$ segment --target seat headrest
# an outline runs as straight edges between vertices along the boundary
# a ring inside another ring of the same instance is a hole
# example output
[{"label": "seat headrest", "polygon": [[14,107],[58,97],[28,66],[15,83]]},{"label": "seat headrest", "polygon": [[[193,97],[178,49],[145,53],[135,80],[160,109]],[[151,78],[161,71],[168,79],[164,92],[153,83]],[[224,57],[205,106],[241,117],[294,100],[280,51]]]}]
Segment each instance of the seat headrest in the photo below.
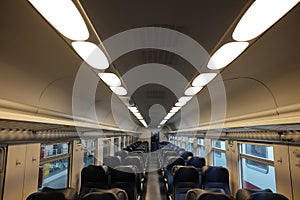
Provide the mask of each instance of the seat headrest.
[{"label": "seat headrest", "polygon": [[115,156],[119,156],[123,159],[124,158],[128,155],[128,151],[124,150],[120,151],[119,151],[115,153]]},{"label": "seat headrest", "polygon": [[112,168],[113,167],[117,167],[115,166],[121,165],[121,157],[119,156],[106,156],[108,157],[104,157],[103,161],[106,166],[107,164],[107,166]]},{"label": "seat headrest", "polygon": [[229,178],[229,173],[227,169],[223,167],[214,166],[210,166],[208,167],[206,166],[202,168],[202,172],[204,175],[204,181],[207,182],[224,182],[224,183],[229,181],[228,176]]},{"label": "seat headrest", "polygon": [[187,160],[187,165],[189,166],[193,166],[197,168],[203,168],[201,167],[205,166],[205,158],[195,157],[189,157],[188,162]]},{"label": "seat headrest", "polygon": [[37,193],[33,193],[29,195],[26,199],[27,200],[55,200],[53,199],[58,200],[65,200],[65,198],[63,194],[59,192],[35,192]]},{"label": "seat headrest", "polygon": [[205,190],[201,189],[191,189],[187,192],[186,196],[186,200],[233,200],[233,197],[232,197],[228,195],[212,191]]},{"label": "seat headrest", "polygon": [[174,181],[176,180],[178,182],[199,182],[199,173],[195,167],[191,166],[174,166],[172,170],[173,175],[174,177]]},{"label": "seat headrest", "polygon": [[236,194],[236,200],[247,200],[250,196],[252,194],[258,192],[271,192],[272,194],[272,190],[268,189],[260,190],[242,189],[239,189]]},{"label": "seat headrest", "polygon": [[82,200],[118,200],[118,198],[115,194],[111,192],[102,191],[100,192],[95,192],[89,193],[83,196]]},{"label": "seat headrest", "polygon": [[73,200],[78,198],[78,196],[77,192],[75,188],[67,187],[69,188],[60,188],[56,189],[48,187],[44,187],[42,190],[42,192],[58,192],[63,194],[65,198],[65,200]]},{"label": "seat headrest", "polygon": [[265,192],[258,192],[251,194],[249,198],[247,199],[250,200],[288,200],[288,198],[282,195],[277,193]]},{"label": "seat headrest", "polygon": [[105,176],[107,176],[108,171],[108,167],[106,166],[99,166],[91,165],[87,167],[84,167],[81,172],[82,182],[93,182],[97,181]]},{"label": "seat headrest", "polygon": [[91,193],[94,192],[106,192],[115,194],[116,197],[117,195],[117,199],[120,200],[128,200],[128,196],[125,190],[119,188],[107,189],[92,188],[89,192]]},{"label": "seat headrest", "polygon": [[167,162],[168,165],[167,166],[168,169],[172,169],[174,167],[172,166],[178,165],[183,166],[185,164],[183,158],[179,157],[170,156],[172,157],[168,157]]},{"label": "seat headrest", "polygon": [[190,156],[193,156],[193,153],[188,151],[185,151],[180,154],[183,159],[186,160],[188,160],[186,159]]}]

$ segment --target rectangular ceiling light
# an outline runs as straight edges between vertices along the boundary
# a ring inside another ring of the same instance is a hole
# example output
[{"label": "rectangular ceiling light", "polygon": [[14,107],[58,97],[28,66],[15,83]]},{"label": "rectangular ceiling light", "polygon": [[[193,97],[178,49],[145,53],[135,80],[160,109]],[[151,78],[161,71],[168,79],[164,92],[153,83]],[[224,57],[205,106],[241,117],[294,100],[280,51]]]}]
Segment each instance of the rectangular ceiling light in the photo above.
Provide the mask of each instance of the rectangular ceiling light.
[{"label": "rectangular ceiling light", "polygon": [[71,0],[28,0],[42,16],[54,27],[63,35],[68,38],[72,40],[87,40],[89,37],[89,32],[87,27],[80,13],[74,4]]},{"label": "rectangular ceiling light", "polygon": [[193,80],[192,85],[192,86],[197,87],[204,87],[206,85],[216,77],[217,73],[203,73],[199,75]]},{"label": "rectangular ceiling light", "polygon": [[178,112],[181,108],[182,107],[173,107],[170,112],[173,113],[174,113]]},{"label": "rectangular ceiling light", "polygon": [[209,61],[207,66],[208,68],[213,70],[220,69],[225,67],[238,57],[248,46],[250,44],[247,42],[230,42],[226,44],[225,44],[216,51],[212,56]]},{"label": "rectangular ceiling light", "polygon": [[148,126],[146,122],[144,121],[146,120],[140,120],[140,121],[143,125],[143,126],[147,128]]},{"label": "rectangular ceiling light", "polygon": [[178,102],[174,105],[177,107],[181,107],[185,105],[185,103],[182,103]]},{"label": "rectangular ceiling light", "polygon": [[117,87],[117,86],[121,86],[121,82],[118,76],[113,73],[98,73],[98,75],[107,85]]},{"label": "rectangular ceiling light", "polygon": [[134,113],[138,113],[139,112],[137,108],[133,106],[127,108],[129,109],[129,110]]},{"label": "rectangular ceiling light", "polygon": [[162,125],[163,125],[168,121],[164,119],[165,120],[161,120],[163,121],[159,124]]},{"label": "rectangular ceiling light", "polygon": [[295,6],[299,3],[299,0],[255,0],[249,8],[242,17],[235,29],[232,36],[234,40],[239,41],[248,41],[253,39],[260,35],[274,24]]},{"label": "rectangular ceiling light", "polygon": [[185,104],[192,99],[192,96],[185,96],[181,97],[178,101],[180,103]]},{"label": "rectangular ceiling light", "polygon": [[109,62],[107,59],[107,58],[103,52],[96,44],[89,42],[72,42],[72,45],[74,49],[82,59],[92,67],[98,69],[105,69],[109,67]]},{"label": "rectangular ceiling light", "polygon": [[199,92],[200,92],[203,87],[190,87],[186,89],[184,93],[185,95],[190,96],[197,94]]},{"label": "rectangular ceiling light", "polygon": [[136,116],[137,119],[142,120],[143,120],[143,117],[141,116]]},{"label": "rectangular ceiling light", "polygon": [[123,96],[127,95],[127,90],[123,87],[110,87],[110,88],[116,95]]}]

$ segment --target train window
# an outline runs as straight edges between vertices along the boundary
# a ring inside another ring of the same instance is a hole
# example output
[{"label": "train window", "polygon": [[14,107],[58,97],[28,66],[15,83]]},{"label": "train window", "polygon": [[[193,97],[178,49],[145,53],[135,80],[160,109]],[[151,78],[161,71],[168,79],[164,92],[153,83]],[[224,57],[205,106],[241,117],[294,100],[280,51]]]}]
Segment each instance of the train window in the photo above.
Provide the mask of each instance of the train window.
[{"label": "train window", "polygon": [[272,146],[257,145],[249,144],[242,144],[241,153],[241,154],[248,155],[254,157],[262,158],[263,159],[274,161],[273,148]]},{"label": "train window", "polygon": [[46,158],[60,155],[67,154],[69,150],[69,147],[67,143],[63,144],[63,143],[61,144],[56,144],[46,145],[42,144],[40,154],[41,152],[41,157],[39,158]]},{"label": "train window", "polygon": [[119,149],[119,138],[114,138],[114,153],[116,153]]},{"label": "train window", "polygon": [[2,192],[4,181],[4,175],[6,159],[6,148],[4,147],[0,147],[0,197],[2,197],[2,193],[3,191]]},{"label": "train window", "polygon": [[175,144],[175,137],[174,136],[170,136],[170,139],[169,139],[172,144]]},{"label": "train window", "polygon": [[260,145],[248,144],[240,144],[241,169],[242,187],[250,189],[258,189],[271,188],[275,193],[276,189],[276,185],[275,176],[273,147],[271,146]]},{"label": "train window", "polygon": [[181,137],[181,148],[187,149],[186,148],[186,137]]},{"label": "train window", "polygon": [[95,144],[95,140],[83,140],[84,150],[84,161],[83,166],[85,167],[89,165],[94,165],[95,163],[95,150],[96,152]]},{"label": "train window", "polygon": [[68,187],[69,167],[70,157],[69,148],[69,144],[67,143],[59,143],[57,144],[46,144],[48,145],[41,144],[40,154],[41,160],[40,158],[39,175],[39,179],[38,186],[39,190],[46,186],[48,187],[57,188]]},{"label": "train window", "polygon": [[200,157],[205,157],[206,155],[205,148],[204,144],[205,146],[204,139],[202,138],[198,138],[197,141],[197,155]]},{"label": "train window", "polygon": [[226,158],[226,152],[225,141],[213,140],[212,141],[212,149],[213,165],[216,166],[221,166],[226,168],[227,167]]},{"label": "train window", "polygon": [[194,138],[189,138],[188,141],[189,144],[188,148],[190,152],[194,153],[194,145],[193,141],[194,143]]},{"label": "train window", "polygon": [[4,168],[5,155],[5,151],[4,147],[0,147],[0,173],[3,172]]},{"label": "train window", "polygon": [[111,144],[110,139],[105,139],[107,140],[103,140],[103,157],[106,157],[110,155],[110,146]]},{"label": "train window", "polygon": [[121,149],[125,147],[124,136],[121,136],[121,144],[120,142],[121,148],[120,146]]}]

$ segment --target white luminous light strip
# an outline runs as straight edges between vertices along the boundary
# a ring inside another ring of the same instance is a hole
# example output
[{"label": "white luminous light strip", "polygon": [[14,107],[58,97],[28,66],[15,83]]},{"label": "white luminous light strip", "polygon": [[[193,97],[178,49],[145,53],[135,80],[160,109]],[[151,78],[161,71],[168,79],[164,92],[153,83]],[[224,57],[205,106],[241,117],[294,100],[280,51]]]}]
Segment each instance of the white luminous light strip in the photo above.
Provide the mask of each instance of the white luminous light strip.
[{"label": "white luminous light strip", "polygon": [[132,113],[137,117],[141,117],[143,116],[139,113]]},{"label": "white luminous light strip", "polygon": [[185,104],[192,99],[192,96],[185,96],[181,97],[178,101],[180,103]]},{"label": "white luminous light strip", "polygon": [[168,121],[164,119],[164,120],[161,121],[160,125],[163,125]]},{"label": "white luminous light strip", "polygon": [[174,113],[178,112],[181,108],[182,107],[173,107],[170,112]]},{"label": "white luminous light strip", "polygon": [[216,51],[213,55],[209,61],[207,66],[208,68],[213,70],[220,69],[225,67],[238,57],[248,46],[250,44],[247,42],[230,42],[226,44],[225,44]]},{"label": "white luminous light strip", "polygon": [[202,87],[206,85],[216,77],[217,73],[203,73],[199,75],[193,80],[192,85],[192,86],[197,87]]},{"label": "white luminous light strip", "polygon": [[114,87],[121,86],[121,82],[119,78],[113,73],[100,73],[98,74],[101,79],[108,85],[111,86],[116,86]]},{"label": "white luminous light strip", "polygon": [[143,117],[141,116],[137,116],[135,117],[139,120],[143,120]]},{"label": "white luminous light strip", "polygon": [[138,109],[135,107],[128,107],[129,110],[133,113],[138,113]]},{"label": "white luminous light strip", "polygon": [[248,41],[255,38],[261,34],[269,28],[288,12],[296,5],[299,3],[299,0],[256,0],[249,8],[245,13],[237,25],[234,31],[232,36],[234,40],[239,41]]},{"label": "white luminous light strip", "polygon": [[147,128],[148,126],[146,122],[144,121],[146,120],[139,120],[143,125],[143,126]]},{"label": "white luminous light strip", "polygon": [[93,43],[89,42],[72,42],[72,45],[74,49],[84,61],[88,63],[91,67],[98,69],[105,69],[109,67],[109,63],[106,56],[105,55],[99,47]]},{"label": "white luminous light strip", "polygon": [[127,90],[123,87],[110,87],[111,90],[116,94],[121,96],[125,96],[127,94]]},{"label": "white luminous light strip", "polygon": [[185,103],[182,103],[178,102],[174,105],[177,107],[181,107],[185,105]]},{"label": "white luminous light strip", "polygon": [[201,91],[201,89],[204,87],[190,87],[187,89],[186,90],[184,93],[185,95],[190,96],[194,95]]},{"label": "white luminous light strip", "polygon": [[143,126],[147,128],[148,126],[142,116],[139,112],[137,108],[138,107],[133,106],[129,106],[128,108],[133,114],[143,125]]},{"label": "white luminous light strip", "polygon": [[74,4],[71,0],[28,0],[44,18],[63,35],[68,38],[72,40],[85,40],[89,38],[89,32],[87,27],[80,13]]}]

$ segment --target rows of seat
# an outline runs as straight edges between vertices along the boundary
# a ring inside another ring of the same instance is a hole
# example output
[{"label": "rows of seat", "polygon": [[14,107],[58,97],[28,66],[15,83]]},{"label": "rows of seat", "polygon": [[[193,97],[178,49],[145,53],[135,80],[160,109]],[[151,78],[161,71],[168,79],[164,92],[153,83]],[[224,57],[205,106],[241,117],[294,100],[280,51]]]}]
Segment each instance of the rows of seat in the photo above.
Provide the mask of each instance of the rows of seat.
[{"label": "rows of seat", "polygon": [[[27,200],[78,200],[78,196],[76,190],[73,188],[64,188],[58,189],[48,188],[44,188],[41,192],[37,192],[33,193],[27,197]],[[85,195],[81,200],[128,200],[128,198],[127,193],[123,190],[118,188],[110,189],[100,189],[94,188],[90,190],[90,192]]]},{"label": "rows of seat", "polygon": [[[119,188],[124,190],[127,194],[129,200],[135,200],[140,198],[142,194],[145,177],[145,173],[148,162],[148,156],[144,153],[148,151],[148,143],[144,142],[137,142],[134,144],[129,146],[121,151],[116,152],[114,156],[108,156],[103,159],[103,166],[88,166],[82,170],[81,188],[79,197],[82,198],[89,193],[91,188],[106,189]],[[98,170],[97,174],[102,177],[95,176],[95,169]]]},{"label": "rows of seat", "polygon": [[104,164],[99,166],[91,165],[83,168],[81,172],[81,187],[79,193],[73,188],[52,189],[47,187],[43,188],[41,192],[37,192],[30,195],[26,200],[94,200],[111,200],[135,200],[140,198],[143,190],[143,185],[146,166],[147,168],[148,159],[145,153],[148,152],[148,142],[137,142],[120,151],[116,152],[114,156],[108,156],[103,159]]},{"label": "rows of seat", "polygon": [[[172,144],[166,143],[160,145],[159,157],[159,161],[161,169],[161,175],[163,176],[169,198],[175,200],[267,200],[271,199],[280,200],[287,200],[287,198],[268,189],[258,191],[243,189],[238,190],[234,198],[231,194],[229,180],[229,173],[226,168],[214,166],[206,166],[205,158],[195,156],[191,153]],[[91,165],[82,169],[81,176],[81,187],[78,195],[76,190],[72,188],[54,189],[45,187],[41,192],[34,193],[27,198],[27,200],[104,200],[135,200],[140,199],[143,192],[143,186],[148,159],[143,152],[147,152],[147,144],[140,142],[130,146],[130,151],[124,150],[118,152],[113,156],[104,157],[104,164],[100,166]]]},{"label": "rows of seat", "polygon": [[237,191],[235,198],[232,195],[230,190],[229,173],[226,168],[214,166],[206,166],[205,162],[205,158],[195,157],[192,153],[180,148],[179,147],[169,143],[160,144],[160,160],[162,168],[162,173],[165,179],[166,187],[168,190],[169,199],[178,200],[234,200],[232,199],[241,200],[268,200],[270,199],[287,200],[287,198],[280,194],[274,193],[269,189],[257,191],[253,190],[241,189]]},{"label": "rows of seat", "polygon": [[[88,166],[82,170],[81,189],[79,197],[82,198],[89,193],[91,188],[106,189],[110,189],[117,188],[122,189],[126,192],[128,200],[135,200],[140,198],[142,194],[143,190],[143,186],[145,177],[145,171],[147,167],[148,161],[148,156],[144,153],[148,152],[148,142],[142,142],[138,141],[133,144],[125,148],[121,151],[116,152],[114,156],[108,156],[103,159],[103,166]],[[86,178],[90,176],[86,173],[90,170],[91,174],[95,174],[91,168],[100,168],[103,170],[97,174],[102,174],[102,177],[97,177],[95,175],[88,180]],[[91,180],[97,183],[97,185],[90,185]],[[102,180],[103,184],[99,184]]]},{"label": "rows of seat", "polygon": [[[289,199],[282,195],[277,193],[273,193],[270,189],[260,190],[240,189],[239,189],[236,194],[236,200],[287,200]],[[186,200],[234,200],[234,198],[229,196],[222,193],[209,190],[197,189],[190,189],[187,193],[185,199]]]}]

